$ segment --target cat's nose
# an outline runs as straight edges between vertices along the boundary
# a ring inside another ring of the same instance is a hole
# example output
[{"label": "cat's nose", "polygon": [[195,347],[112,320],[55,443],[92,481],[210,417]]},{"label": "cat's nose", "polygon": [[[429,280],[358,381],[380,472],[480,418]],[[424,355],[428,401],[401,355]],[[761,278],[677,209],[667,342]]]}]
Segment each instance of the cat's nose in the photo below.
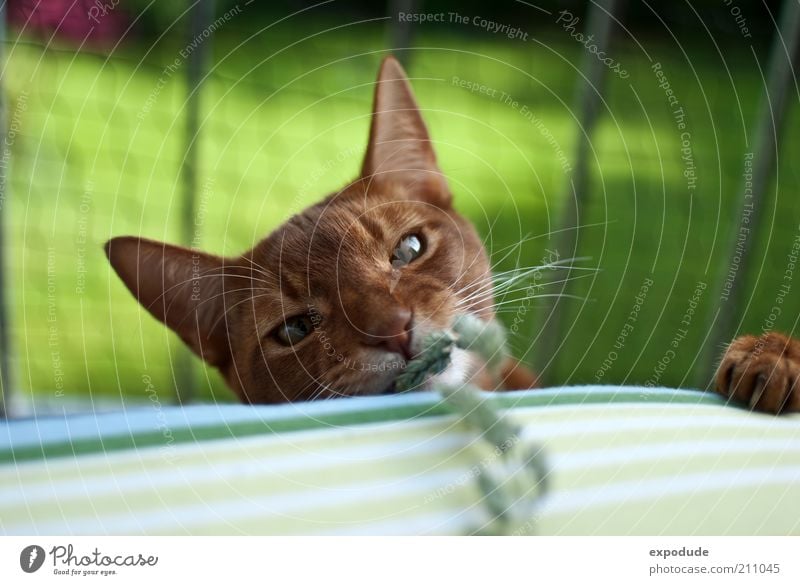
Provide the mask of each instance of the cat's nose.
[{"label": "cat's nose", "polygon": [[366,332],[367,344],[401,355],[407,360],[411,359],[412,323],[414,314],[407,308],[398,308],[386,314],[381,318],[372,323],[372,325]]}]

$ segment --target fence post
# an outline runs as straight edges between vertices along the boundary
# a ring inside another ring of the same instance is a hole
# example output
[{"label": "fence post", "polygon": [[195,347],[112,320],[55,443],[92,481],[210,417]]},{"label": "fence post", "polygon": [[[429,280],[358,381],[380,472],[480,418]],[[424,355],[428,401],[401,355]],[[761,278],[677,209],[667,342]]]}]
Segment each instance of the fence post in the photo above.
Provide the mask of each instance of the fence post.
[{"label": "fence post", "polygon": [[[729,343],[737,332],[735,324],[741,320],[741,299],[744,285],[759,229],[763,208],[768,202],[766,194],[783,132],[783,123],[789,102],[788,96],[800,43],[800,2],[796,0],[785,0],[778,30],[774,36],[770,53],[766,85],[766,94],[762,95],[756,115],[755,128],[748,145],[753,156],[752,178],[750,187],[745,183],[741,186],[733,220],[734,226],[739,226],[742,212],[747,207],[751,212],[749,219],[750,228],[743,245],[739,246],[739,230],[735,231],[730,238],[728,263],[724,264],[719,284],[720,295],[704,356],[705,369],[700,374],[704,377],[696,382],[702,387],[709,387],[713,380],[717,365],[717,356],[712,354]],[[723,294],[728,285],[727,277],[730,269],[738,260],[738,267],[729,285],[727,299]]]},{"label": "fence post", "polygon": [[398,49],[405,49],[409,48],[411,44],[412,32],[411,23],[405,20],[401,21],[397,16],[401,13],[413,13],[418,9],[418,4],[417,0],[389,0],[389,22],[389,26],[390,46],[397,59],[407,68],[409,60],[409,51],[405,50],[398,52]]},{"label": "fence post", "polygon": [[[195,0],[190,11],[188,33],[188,42],[199,39],[187,59],[186,70],[187,98],[186,97],[185,152],[181,167],[180,234],[181,242],[188,247],[196,248],[198,244],[195,225],[196,209],[196,199],[198,188],[198,148],[200,140],[199,127],[201,86],[208,59],[211,36],[203,38],[203,31],[209,27],[213,19],[214,11],[214,0]],[[185,404],[192,400],[196,392],[195,359],[188,349],[181,345],[175,360],[177,395],[178,402]]]},{"label": "fence post", "polygon": [[[10,177],[10,149],[3,138],[2,153],[2,159],[0,171],[0,419],[10,416],[11,380],[11,353],[8,308],[7,303],[6,288],[8,284],[6,280],[6,255],[8,248],[6,244],[6,233],[8,210],[7,202],[8,188]],[[0,7],[0,67],[7,72],[7,65],[5,58],[7,2],[1,2]],[[4,78],[0,75],[0,136],[5,138],[7,130],[7,98]]]},{"label": "fence post", "polygon": [[[563,210],[556,226],[556,250],[562,258],[572,258],[576,256],[580,231],[579,227],[588,195],[588,159],[591,138],[599,113],[600,100],[608,68],[594,53],[586,51],[581,68],[584,78],[579,78],[576,100],[579,124],[572,176],[568,186]],[[537,330],[549,332],[541,337],[541,344],[533,356],[543,383],[552,382],[552,373],[558,361],[558,352],[563,326],[563,303],[556,297],[542,312],[544,321]],[[587,33],[592,35],[598,52],[607,52],[614,20],[612,16],[617,13],[620,0],[593,0],[590,5],[587,24]],[[564,294],[569,287],[565,281],[559,292]]]}]

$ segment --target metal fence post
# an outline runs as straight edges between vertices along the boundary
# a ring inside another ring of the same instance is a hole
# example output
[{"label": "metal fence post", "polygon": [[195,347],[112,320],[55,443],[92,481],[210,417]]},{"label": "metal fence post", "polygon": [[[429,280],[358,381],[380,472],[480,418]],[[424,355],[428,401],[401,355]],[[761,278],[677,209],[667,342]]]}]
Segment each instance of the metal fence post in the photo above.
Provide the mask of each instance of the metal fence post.
[{"label": "metal fence post", "polygon": [[[185,154],[182,162],[181,173],[182,187],[180,205],[180,236],[183,244],[192,247],[197,245],[195,233],[196,199],[198,187],[198,158],[201,84],[208,60],[211,36],[203,37],[203,31],[210,27],[214,13],[214,0],[195,0],[190,12],[188,32],[188,42],[201,39],[187,58],[186,71],[187,95],[186,103],[185,144]],[[177,398],[180,403],[189,403],[196,395],[195,357],[182,345],[177,354],[175,362],[177,391]]]},{"label": "metal fence post", "polygon": [[411,13],[416,12],[421,3],[416,0],[389,0],[389,7],[388,5],[390,47],[404,67],[408,67],[409,57],[409,52],[405,50],[398,52],[399,49],[405,49],[409,48],[411,44],[412,32],[411,23],[405,19],[401,21],[398,15],[401,13]]},{"label": "metal fence post", "polygon": [[[561,257],[575,258],[580,232],[579,226],[588,196],[588,162],[591,139],[599,113],[600,99],[607,73],[607,66],[588,50],[584,56],[581,68],[584,78],[579,79],[576,100],[579,124],[572,176],[567,189],[563,211],[556,226],[556,249]],[[553,302],[547,304],[547,310],[543,309],[544,321],[540,329],[550,333],[541,337],[542,342],[535,354],[536,364],[543,382],[549,383],[558,360],[558,344],[560,343],[564,308],[558,297]],[[586,31],[593,36],[598,52],[607,52],[614,20],[612,16],[617,12],[619,0],[597,0],[591,2]],[[565,281],[560,292],[565,293],[568,287]]]},{"label": "metal fence post", "polygon": [[[7,268],[6,263],[6,228],[8,212],[7,200],[10,165],[10,148],[3,139],[2,152],[2,168],[0,168],[0,419],[10,416],[10,400],[12,388],[11,363],[11,353],[8,308],[6,292],[7,282],[5,277]],[[3,1],[0,5],[0,67],[6,70],[5,56],[7,3]],[[6,137],[7,127],[7,97],[4,79],[0,76],[0,136]]]},{"label": "metal fence post", "polygon": [[[734,225],[739,225],[740,215],[746,207],[750,210],[749,223],[750,227],[743,245],[739,246],[739,230],[733,233],[728,247],[729,258],[720,279],[719,287],[720,295],[717,309],[713,316],[712,328],[705,354],[705,371],[701,372],[703,378],[697,381],[701,387],[708,387],[713,380],[717,365],[715,356],[708,354],[719,350],[730,342],[737,332],[735,324],[741,320],[740,308],[744,285],[759,230],[760,220],[768,200],[766,195],[783,132],[783,123],[789,104],[788,96],[800,45],[800,2],[796,0],[785,0],[778,30],[774,37],[770,53],[765,93],[762,97],[756,115],[755,129],[749,142],[750,152],[754,153],[751,186],[743,185],[740,189],[737,205],[733,208],[738,216],[734,218]],[[738,261],[738,267],[728,289],[727,299],[721,292],[729,285],[726,281],[728,269]]]}]

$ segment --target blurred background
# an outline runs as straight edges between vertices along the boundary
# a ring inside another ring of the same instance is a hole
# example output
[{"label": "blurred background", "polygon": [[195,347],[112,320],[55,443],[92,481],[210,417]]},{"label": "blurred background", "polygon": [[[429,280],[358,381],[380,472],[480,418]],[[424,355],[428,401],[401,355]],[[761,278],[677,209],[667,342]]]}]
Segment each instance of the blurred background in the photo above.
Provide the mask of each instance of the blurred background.
[{"label": "blurred background", "polygon": [[794,272],[800,244],[800,94],[792,64],[797,52],[799,1],[580,2],[445,2],[417,0],[304,2],[99,0],[11,0],[3,4],[2,109],[4,133],[0,190],[0,335],[4,410],[10,415],[113,408],[146,402],[234,400],[216,373],[188,354],[175,336],[140,308],[108,266],[101,245],[114,235],[134,234],[231,255],[243,252],[280,223],[357,175],[366,141],[374,80],[380,60],[392,51],[405,63],[460,210],[478,226],[498,272],[559,260],[587,270],[558,271],[501,300],[513,352],[541,371],[547,384],[614,383],[706,388],[724,342],[738,332],[796,331],[800,308],[800,271]]}]

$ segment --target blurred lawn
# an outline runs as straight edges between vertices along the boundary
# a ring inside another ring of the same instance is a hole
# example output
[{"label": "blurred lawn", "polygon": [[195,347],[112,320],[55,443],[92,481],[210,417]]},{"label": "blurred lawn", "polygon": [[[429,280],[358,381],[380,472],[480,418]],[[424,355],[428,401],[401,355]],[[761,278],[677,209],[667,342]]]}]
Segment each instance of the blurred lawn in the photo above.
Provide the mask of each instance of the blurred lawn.
[{"label": "blurred lawn", "polygon": [[[56,405],[60,386],[67,396],[134,401],[148,399],[143,377],[148,375],[161,401],[174,396],[173,363],[181,344],[136,304],[108,267],[100,246],[113,235],[131,234],[177,242],[180,207],[180,166],[184,137],[184,71],[181,67],[154,96],[164,66],[177,57],[181,44],[168,39],[151,47],[129,45],[108,57],[19,43],[8,52],[9,113],[19,113],[9,202],[13,322],[19,395]],[[740,212],[731,208],[741,181],[745,147],[742,120],[751,121],[761,82],[754,67],[734,69],[731,83],[715,54],[699,42],[687,48],[692,66],[669,44],[652,41],[646,49],[660,62],[687,114],[699,184],[693,198],[687,193],[678,131],[646,58],[622,39],[614,50],[631,74],[629,80],[609,79],[607,105],[593,141],[592,192],[579,252],[602,270],[570,291],[588,300],[569,302],[563,349],[550,378],[566,383],[590,382],[612,349],[617,356],[604,382],[644,383],[669,347],[698,280],[709,283],[693,321],[659,383],[685,386],[706,335],[707,315],[717,302],[716,284],[727,260],[726,244]],[[265,61],[268,54],[305,36],[287,27],[248,38],[240,31],[222,30],[214,37],[215,62],[202,94],[202,128],[198,228],[203,248],[217,253],[238,254],[287,218],[356,175],[365,143],[373,82],[384,40],[383,29],[362,24],[356,33],[346,28],[309,38]],[[581,52],[563,36],[538,35],[539,43],[504,42],[496,37],[421,37],[409,71],[460,209],[477,224],[496,260],[528,234],[545,234],[552,227],[567,191],[567,178],[547,137],[514,107],[455,86],[453,76],[478,82],[506,93],[533,112],[572,162],[577,126],[571,110]],[[762,242],[750,281],[757,286],[742,329],[759,332],[774,300],[800,220],[797,165],[780,164],[778,207],[766,210]],[[496,269],[537,264],[554,243],[541,236],[515,249]],[[641,285],[653,269],[655,283],[623,348],[613,347]],[[530,361],[539,320],[529,311],[511,345]],[[790,116],[781,163],[800,158],[800,120],[796,106]],[[199,366],[202,399],[231,399],[215,373]],[[800,311],[800,294],[788,297],[775,328],[792,331]],[[725,53],[730,64],[753,60],[739,49]],[[309,35],[329,28],[317,23]]]}]

